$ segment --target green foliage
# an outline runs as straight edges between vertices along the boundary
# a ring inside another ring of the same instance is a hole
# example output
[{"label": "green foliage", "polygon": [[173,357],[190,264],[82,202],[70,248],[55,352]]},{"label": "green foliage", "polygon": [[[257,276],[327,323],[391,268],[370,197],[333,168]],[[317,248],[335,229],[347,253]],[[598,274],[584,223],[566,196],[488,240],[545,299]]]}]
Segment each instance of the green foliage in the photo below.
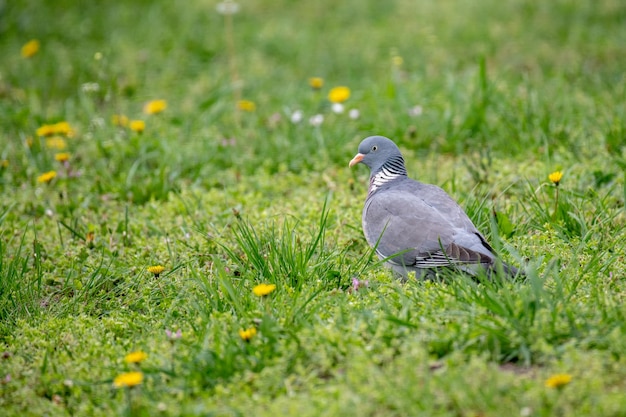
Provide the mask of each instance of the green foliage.
[{"label": "green foliage", "polygon": [[37,308],[36,302],[40,295],[42,290],[41,258],[43,254],[40,246],[36,240],[33,244],[33,250],[30,257],[26,253],[25,235],[17,236],[19,242],[15,248],[11,239],[5,242],[6,236],[2,236],[0,240],[0,337],[6,335],[19,319],[25,316],[32,316],[36,314]]},{"label": "green foliage", "polygon": [[322,208],[317,228],[311,231],[307,239],[298,226],[298,222],[286,218],[280,226],[273,222],[268,225],[267,231],[261,234],[255,230],[254,226],[239,217],[237,222],[232,226],[235,239],[239,248],[237,253],[225,245],[224,249],[244,276],[250,276],[247,272],[250,268],[253,272],[252,278],[260,282],[270,282],[283,287],[289,287],[299,292],[306,283],[321,282],[321,288],[328,290],[335,288],[348,289],[348,281],[350,277],[363,273],[372,254],[359,260],[349,259],[345,251],[328,250],[326,238],[329,212],[326,203]]}]

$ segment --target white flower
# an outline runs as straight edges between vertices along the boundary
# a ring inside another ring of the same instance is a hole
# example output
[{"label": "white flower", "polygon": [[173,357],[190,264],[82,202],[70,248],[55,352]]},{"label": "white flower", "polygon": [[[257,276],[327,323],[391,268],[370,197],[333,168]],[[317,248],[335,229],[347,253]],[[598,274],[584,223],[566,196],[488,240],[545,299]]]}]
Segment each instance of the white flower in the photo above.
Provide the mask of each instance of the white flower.
[{"label": "white flower", "polygon": [[311,125],[316,127],[321,125],[322,124],[324,120],[324,116],[321,114],[316,114],[309,119],[309,122]]},{"label": "white flower", "polygon": [[292,113],[290,118],[292,123],[297,124],[301,122],[303,118],[303,113],[301,110],[297,110]]},{"label": "white flower", "polygon": [[340,114],[344,112],[344,107],[342,103],[335,102],[337,103],[333,103],[331,108],[334,113]]},{"label": "white flower", "polygon": [[422,115],[423,111],[423,109],[421,105],[417,105],[413,107],[408,111],[410,117],[416,117]]},{"label": "white flower", "polygon": [[349,115],[350,119],[356,120],[357,119],[360,117],[360,111],[357,109],[352,109],[349,111]]},{"label": "white flower", "polygon": [[90,125],[95,128],[102,128],[105,126],[105,122],[104,118],[96,116],[97,117],[92,118],[90,122]]},{"label": "white flower", "polygon": [[528,417],[532,415],[533,411],[534,410],[530,407],[526,406],[520,409],[520,416],[523,417]]},{"label": "white flower", "polygon": [[226,0],[217,4],[216,9],[219,14],[226,15],[231,15],[236,14],[239,10],[239,5],[235,2],[231,0]]},{"label": "white flower", "polygon": [[97,92],[100,90],[100,87],[98,83],[94,82],[89,82],[91,83],[85,83],[81,85],[81,87],[82,91],[86,93]]}]

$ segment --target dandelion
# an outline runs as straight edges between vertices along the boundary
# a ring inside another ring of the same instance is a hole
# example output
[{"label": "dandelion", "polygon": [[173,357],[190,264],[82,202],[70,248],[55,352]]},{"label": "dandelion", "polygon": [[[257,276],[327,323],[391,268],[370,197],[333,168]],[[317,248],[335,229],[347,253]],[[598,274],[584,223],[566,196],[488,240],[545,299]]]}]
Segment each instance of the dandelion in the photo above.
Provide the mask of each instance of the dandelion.
[{"label": "dandelion", "polygon": [[54,125],[44,125],[40,127],[36,130],[37,137],[38,136],[50,136],[54,134],[55,133],[54,129]]},{"label": "dandelion", "polygon": [[86,235],[86,237],[85,242],[88,248],[93,249],[95,246],[95,232],[93,231],[88,231]]},{"label": "dandelion", "polygon": [[296,124],[300,123],[303,119],[303,112],[300,110],[296,110],[291,114],[290,119],[292,123]]},{"label": "dandelion", "polygon": [[311,125],[315,127],[319,126],[323,123],[324,119],[324,116],[321,114],[317,114],[313,116],[309,119],[310,126]]},{"label": "dandelion", "polygon": [[166,100],[160,99],[158,100],[152,100],[146,103],[143,108],[143,112],[148,115],[151,115],[160,113],[166,109],[167,108],[167,104]]},{"label": "dandelion", "polygon": [[[237,103],[241,100],[241,91],[237,67],[235,42],[234,37],[234,20],[233,15],[239,11],[239,6],[234,0],[224,0],[217,4],[216,11],[224,16],[224,36],[225,40],[229,71],[230,75],[234,101]],[[239,112],[235,112],[234,118],[236,126],[240,127],[240,118],[241,116]]]},{"label": "dandelion", "polygon": [[274,284],[267,284],[263,283],[258,285],[253,288],[253,293],[258,296],[261,297],[268,295],[276,289],[276,285]]},{"label": "dandelion", "polygon": [[349,99],[351,93],[349,88],[344,86],[339,86],[331,89],[328,95],[328,100],[333,103],[342,103]]},{"label": "dandelion", "polygon": [[73,134],[73,130],[71,126],[68,122],[64,121],[52,125],[53,132],[56,134],[70,136]]},{"label": "dandelion", "polygon": [[253,102],[249,100],[239,100],[237,103],[237,108],[240,110],[248,112],[254,112],[256,109],[256,104]]},{"label": "dandelion", "polygon": [[142,383],[144,376],[142,372],[134,371],[136,372],[131,372],[123,373],[119,375],[114,379],[113,384],[114,388],[129,387],[133,387],[138,385]]},{"label": "dandelion", "polygon": [[558,187],[563,176],[563,175],[562,171],[556,171],[551,173],[550,173],[548,177],[551,182],[557,187]]},{"label": "dandelion", "polygon": [[40,47],[40,43],[37,39],[33,39],[28,42],[22,46],[21,51],[21,56],[24,58],[29,58],[33,56],[39,51]]},{"label": "dandelion", "polygon": [[568,374],[554,374],[548,378],[545,382],[545,386],[549,388],[557,388],[559,389],[569,384],[572,379],[572,375]]},{"label": "dandelion", "polygon": [[321,89],[323,87],[324,81],[321,77],[310,77],[308,81],[309,84],[312,89],[317,90]]},{"label": "dandelion", "polygon": [[396,55],[392,57],[392,62],[394,66],[398,67],[402,65],[404,61],[402,57],[400,56]]},{"label": "dandelion", "polygon": [[131,120],[129,123],[129,128],[133,131],[137,133],[142,133],[145,129],[145,122],[142,120]]},{"label": "dandelion", "polygon": [[37,181],[40,183],[50,183],[57,175],[56,171],[49,171],[42,174],[37,177]]},{"label": "dandelion", "polygon": [[159,276],[165,269],[164,267],[160,265],[155,265],[157,266],[149,266],[147,269],[147,271],[153,274],[154,274],[155,278],[159,278]]},{"label": "dandelion", "polygon": [[231,0],[226,0],[217,4],[216,9],[219,14],[226,15],[231,15],[236,14],[239,10],[239,5],[235,2]]},{"label": "dandelion", "polygon": [[62,121],[54,124],[47,124],[43,125],[36,130],[36,134],[39,136],[45,136],[60,135],[73,136],[73,130],[70,124],[66,121]]},{"label": "dandelion", "polygon": [[135,351],[126,355],[124,359],[125,362],[131,364],[138,364],[146,359],[147,359],[147,355],[145,352],[141,351]]},{"label": "dandelion", "polygon": [[331,108],[334,113],[339,114],[343,113],[344,111],[344,106],[342,103],[338,103],[338,102],[336,103],[332,103],[332,104]]},{"label": "dandelion", "polygon": [[559,189],[559,185],[563,175],[561,171],[556,171],[551,173],[548,177],[551,182],[555,185],[555,203],[554,212],[553,216],[556,217],[558,212]]},{"label": "dandelion", "polygon": [[409,116],[413,117],[417,117],[422,115],[423,111],[423,109],[421,105],[416,105],[408,110],[408,112]]},{"label": "dandelion", "polygon": [[257,332],[256,328],[252,327],[251,328],[245,329],[246,330],[242,329],[239,330],[239,334],[242,340],[246,341],[244,342],[249,342],[257,333]]},{"label": "dandelion", "polygon": [[6,159],[2,159],[4,160],[0,160],[0,168],[2,168],[3,169],[8,167],[9,165],[9,161]]},{"label": "dandelion", "polygon": [[126,116],[122,114],[116,114],[112,116],[111,121],[113,125],[117,126],[124,127],[128,126],[129,122],[129,118]]},{"label": "dandelion", "polygon": [[64,152],[62,153],[56,153],[54,157],[56,161],[63,163],[68,162],[70,158],[70,153]]}]

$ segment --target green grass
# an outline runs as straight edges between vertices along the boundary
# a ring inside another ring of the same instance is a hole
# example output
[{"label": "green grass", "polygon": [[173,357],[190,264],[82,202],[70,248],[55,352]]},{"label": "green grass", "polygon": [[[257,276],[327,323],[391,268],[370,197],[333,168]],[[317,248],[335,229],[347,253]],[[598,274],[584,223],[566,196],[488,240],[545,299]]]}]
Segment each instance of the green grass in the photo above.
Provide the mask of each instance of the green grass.
[{"label": "green grass", "polygon": [[[626,53],[626,8],[621,1],[376,1],[312,2],[268,1],[241,4],[228,33],[226,18],[215,11],[216,2],[83,2],[65,1],[0,2],[0,349],[0,406],[3,415],[176,416],[242,415],[495,416],[621,416],[624,412],[626,331],[625,284],[626,115],[623,64]],[[366,169],[346,167],[362,138],[374,134],[388,135],[402,147],[411,177],[440,185],[456,198],[508,263],[526,266],[525,280],[490,281],[446,274],[436,281],[399,283],[372,254],[361,233],[360,218],[367,185]],[[68,121],[75,132],[65,139],[70,162],[60,164],[48,139],[35,134],[40,125]],[[342,84],[351,89],[344,114],[334,114],[326,97],[331,88]],[[113,388],[114,377],[137,368],[144,372],[143,384],[132,389]],[[121,114],[147,123],[143,134],[112,124],[112,116]],[[146,101],[166,99],[168,109],[152,116],[141,112]],[[22,59],[19,48],[32,38],[42,43],[36,55]],[[545,381],[554,374],[571,374],[571,382],[559,388],[546,387]],[[139,366],[125,363],[124,356],[138,349],[149,355]],[[276,284],[276,290],[263,298],[252,293],[259,283]],[[238,98],[254,101],[255,112],[237,111]],[[316,75],[325,79],[323,89],[314,92],[306,80]],[[557,191],[547,175],[558,169],[565,173]],[[53,169],[58,175],[49,183],[38,182],[38,176]],[[247,343],[238,331],[254,327],[258,333]],[[149,265],[165,266],[158,278],[147,271]],[[310,126],[310,116],[323,114],[321,126]],[[300,124],[290,121],[296,109],[305,114]],[[360,118],[349,118],[348,109],[359,109]],[[168,337],[167,331],[183,331],[180,339]]]}]

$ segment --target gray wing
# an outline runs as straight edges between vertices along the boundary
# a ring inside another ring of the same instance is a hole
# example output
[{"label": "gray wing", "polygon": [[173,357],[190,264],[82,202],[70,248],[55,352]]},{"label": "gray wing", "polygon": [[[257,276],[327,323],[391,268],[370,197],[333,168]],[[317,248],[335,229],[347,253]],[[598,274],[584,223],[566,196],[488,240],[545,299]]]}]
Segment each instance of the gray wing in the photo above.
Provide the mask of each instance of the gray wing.
[{"label": "gray wing", "polygon": [[439,187],[412,182],[374,193],[366,202],[363,213],[363,229],[368,242],[372,247],[378,243],[377,250],[380,257],[388,257],[406,250],[404,254],[391,260],[392,263],[421,268],[430,268],[449,265],[453,263],[462,264],[489,264],[493,262],[494,254],[489,246],[460,206]]}]

